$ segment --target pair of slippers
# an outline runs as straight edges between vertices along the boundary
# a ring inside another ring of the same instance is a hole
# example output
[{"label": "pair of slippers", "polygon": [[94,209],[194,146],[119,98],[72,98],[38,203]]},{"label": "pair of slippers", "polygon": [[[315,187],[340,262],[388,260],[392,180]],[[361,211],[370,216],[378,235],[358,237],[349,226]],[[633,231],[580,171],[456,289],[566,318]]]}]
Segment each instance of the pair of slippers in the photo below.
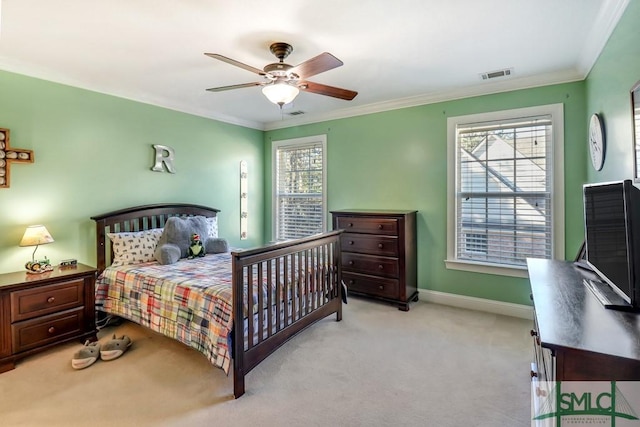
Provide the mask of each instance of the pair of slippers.
[{"label": "pair of slippers", "polygon": [[114,333],[112,340],[111,339],[103,345],[98,342],[92,342],[86,341],[83,348],[76,352],[73,357],[71,362],[73,369],[83,369],[88,367],[95,363],[99,358],[105,361],[113,360],[119,357],[131,346],[132,342],[128,336],[124,335],[118,339]]}]

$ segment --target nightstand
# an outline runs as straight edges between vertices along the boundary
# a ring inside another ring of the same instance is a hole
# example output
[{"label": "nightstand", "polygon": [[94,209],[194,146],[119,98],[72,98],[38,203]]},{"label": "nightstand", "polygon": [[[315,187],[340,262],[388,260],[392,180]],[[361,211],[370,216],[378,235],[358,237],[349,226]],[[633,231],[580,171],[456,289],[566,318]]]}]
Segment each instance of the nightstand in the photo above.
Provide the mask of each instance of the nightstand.
[{"label": "nightstand", "polygon": [[94,292],[97,269],[81,264],[70,267],[57,267],[52,271],[39,274],[30,274],[23,272],[0,274],[0,373],[13,369],[17,360],[47,349],[55,345],[73,340],[83,342],[87,339],[96,340],[95,311],[95,297]]}]

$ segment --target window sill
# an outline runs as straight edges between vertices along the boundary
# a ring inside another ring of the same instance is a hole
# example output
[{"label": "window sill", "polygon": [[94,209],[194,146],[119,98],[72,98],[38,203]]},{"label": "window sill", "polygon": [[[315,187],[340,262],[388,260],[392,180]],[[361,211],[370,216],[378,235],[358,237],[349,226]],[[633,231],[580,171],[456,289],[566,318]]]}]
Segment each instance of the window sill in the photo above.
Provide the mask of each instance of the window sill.
[{"label": "window sill", "polygon": [[478,273],[498,275],[524,278],[528,278],[528,274],[526,266],[519,267],[517,266],[506,266],[495,264],[477,262],[454,260],[445,260],[446,269],[458,270]]}]

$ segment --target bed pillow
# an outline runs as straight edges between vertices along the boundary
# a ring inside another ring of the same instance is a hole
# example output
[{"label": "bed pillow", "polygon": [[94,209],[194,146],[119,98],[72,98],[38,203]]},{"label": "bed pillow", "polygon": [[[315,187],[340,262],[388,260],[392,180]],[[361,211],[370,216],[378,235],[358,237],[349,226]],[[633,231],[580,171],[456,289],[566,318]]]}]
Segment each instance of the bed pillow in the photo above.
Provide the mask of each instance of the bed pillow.
[{"label": "bed pillow", "polygon": [[223,238],[212,238],[210,237],[206,239],[205,246],[206,253],[210,253],[211,254],[227,252],[229,251],[229,246],[227,240]]},{"label": "bed pillow", "polygon": [[206,220],[208,224],[209,228],[207,236],[211,238],[217,238],[218,236],[218,226],[217,217],[206,217]]},{"label": "bed pillow", "polygon": [[181,258],[187,257],[192,234],[197,234],[201,236],[208,236],[209,232],[209,225],[205,217],[201,216],[194,216],[192,217],[172,217],[168,218],[154,254],[157,261],[163,265],[175,263]]},{"label": "bed pillow", "polygon": [[106,233],[112,243],[113,254],[112,266],[120,266],[147,262],[155,260],[155,251],[160,238],[164,229],[159,228],[142,231],[134,232]]}]

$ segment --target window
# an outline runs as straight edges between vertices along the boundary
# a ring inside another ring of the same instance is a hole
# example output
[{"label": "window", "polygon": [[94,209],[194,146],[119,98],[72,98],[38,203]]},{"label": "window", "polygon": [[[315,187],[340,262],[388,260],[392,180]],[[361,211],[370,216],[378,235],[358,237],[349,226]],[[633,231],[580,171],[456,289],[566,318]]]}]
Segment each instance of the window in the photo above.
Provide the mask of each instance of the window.
[{"label": "window", "polygon": [[487,234],[471,233],[466,233],[463,235],[465,246],[465,252],[470,254],[474,253],[486,255],[488,250],[487,241]]},{"label": "window", "polygon": [[563,150],[563,109],[561,104],[450,118],[448,122],[449,145],[448,214],[448,232],[447,267],[471,271],[520,276],[526,275],[526,257],[554,258],[555,254],[564,255]]},{"label": "window", "polygon": [[326,141],[326,135],[273,142],[273,170],[274,240],[278,241],[299,238],[326,231],[325,220],[325,210],[326,167],[325,163]]}]

